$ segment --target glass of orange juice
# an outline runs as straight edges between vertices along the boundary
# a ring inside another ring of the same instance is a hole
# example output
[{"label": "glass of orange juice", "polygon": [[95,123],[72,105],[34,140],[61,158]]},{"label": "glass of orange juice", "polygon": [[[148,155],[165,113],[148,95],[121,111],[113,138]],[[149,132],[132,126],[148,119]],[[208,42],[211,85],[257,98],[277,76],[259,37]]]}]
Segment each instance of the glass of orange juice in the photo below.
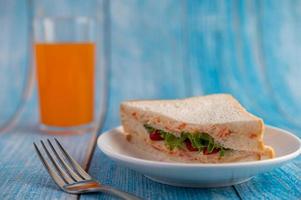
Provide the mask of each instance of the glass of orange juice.
[{"label": "glass of orange juice", "polygon": [[40,126],[43,130],[51,130],[66,133],[66,130],[82,130],[98,127],[101,109],[99,104],[103,94],[99,94],[99,90],[105,90],[100,88],[105,83],[99,83],[101,70],[97,54],[99,48],[97,48],[97,24],[95,18],[87,16],[44,16],[34,18],[33,28],[34,32],[34,60],[35,64],[39,104]]}]

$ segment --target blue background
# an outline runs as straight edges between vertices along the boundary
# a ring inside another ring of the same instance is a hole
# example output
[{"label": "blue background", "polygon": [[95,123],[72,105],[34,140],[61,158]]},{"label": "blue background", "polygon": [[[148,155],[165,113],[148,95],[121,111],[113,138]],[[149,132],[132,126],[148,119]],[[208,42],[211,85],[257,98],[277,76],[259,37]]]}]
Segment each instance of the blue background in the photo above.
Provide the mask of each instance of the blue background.
[{"label": "blue background", "polygon": [[[105,5],[100,10],[104,16],[106,37],[103,44],[108,46],[103,54],[106,65],[109,69],[110,104],[109,113],[110,123],[105,125],[105,130],[119,124],[118,113],[118,105],[121,100],[134,98],[175,98],[221,92],[232,93],[250,111],[262,117],[266,123],[291,129],[299,134],[301,115],[301,59],[300,55],[301,41],[301,1],[219,1],[174,1],[170,0],[156,1],[132,1],[102,1]],[[0,101],[2,109],[0,116],[2,121],[14,111],[21,95],[21,90],[24,85],[28,59],[31,55],[28,46],[28,1],[0,0],[0,18],[1,22],[0,41]],[[57,7],[67,11],[68,5],[80,9],[85,1],[61,1]],[[31,102],[32,107],[37,102]]]},{"label": "blue background", "polygon": [[[103,43],[105,48],[101,59],[106,60],[108,87],[108,108],[103,130],[107,130],[119,125],[119,103],[125,99],[148,98],[177,98],[214,93],[232,93],[248,110],[264,119],[265,123],[291,130],[297,135],[301,136],[301,17],[301,1],[261,0],[234,1],[218,0],[195,1],[167,0],[154,1],[126,0],[115,0],[113,1],[101,1],[102,5],[101,12],[104,16],[102,23],[105,35]],[[208,190],[182,189],[157,184],[130,170],[115,165],[98,151],[93,156],[90,172],[106,183],[135,193],[135,188],[140,188],[136,193],[147,198],[158,199],[162,193],[168,199],[219,198],[264,199],[301,199],[301,170],[300,156],[295,162],[273,171],[254,178],[248,183],[229,188]],[[28,28],[28,1],[0,0],[0,123],[10,116],[16,108],[21,96],[21,91],[25,84],[28,59],[31,55],[31,50],[27,48]],[[23,119],[27,122],[34,119],[32,111],[36,103],[35,92],[26,107]],[[80,8],[85,1],[60,1],[61,11],[71,5]],[[104,196],[85,196],[84,198],[101,198]],[[103,166],[98,160],[108,164]]]}]

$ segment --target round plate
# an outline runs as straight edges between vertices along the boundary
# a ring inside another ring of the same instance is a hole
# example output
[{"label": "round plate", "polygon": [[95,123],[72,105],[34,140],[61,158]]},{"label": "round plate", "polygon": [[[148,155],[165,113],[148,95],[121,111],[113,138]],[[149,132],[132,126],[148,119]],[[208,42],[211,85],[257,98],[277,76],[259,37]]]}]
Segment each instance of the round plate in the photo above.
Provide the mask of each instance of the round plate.
[{"label": "round plate", "polygon": [[237,184],[250,180],[254,176],[280,166],[300,155],[301,151],[301,143],[300,139],[287,131],[277,128],[269,126],[266,126],[264,137],[265,144],[273,147],[276,153],[276,157],[272,159],[266,160],[246,162],[215,164],[164,162],[156,160],[156,157],[150,154],[147,154],[136,148],[127,141],[123,133],[122,127],[115,128],[100,135],[97,142],[99,147],[104,153],[118,164],[137,171],[154,181],[175,186],[190,187],[219,187]]}]

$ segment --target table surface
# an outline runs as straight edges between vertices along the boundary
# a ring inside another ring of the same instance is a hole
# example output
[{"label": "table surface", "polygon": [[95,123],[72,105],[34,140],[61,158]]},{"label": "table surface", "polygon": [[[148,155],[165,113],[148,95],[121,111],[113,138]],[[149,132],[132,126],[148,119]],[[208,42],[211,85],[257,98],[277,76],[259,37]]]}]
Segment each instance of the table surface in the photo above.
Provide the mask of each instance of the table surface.
[{"label": "table surface", "polygon": [[[290,130],[300,136],[300,98],[300,61],[298,57],[300,38],[294,36],[300,34],[298,20],[301,16],[301,12],[297,12],[300,7],[289,1],[244,1],[234,2],[222,1],[218,3],[214,1],[180,1],[164,0],[160,5],[151,1],[142,3],[138,1],[104,1],[104,11],[108,12],[107,25],[109,37],[107,43],[109,47],[106,51],[108,71],[107,77],[109,89],[107,110],[105,120],[97,134],[93,132],[80,135],[57,136],[72,155],[94,177],[103,183],[138,195],[147,199],[291,199],[301,199],[301,156],[282,167],[260,175],[245,183],[229,187],[204,189],[179,188],[157,183],[132,170],[117,165],[106,157],[99,149],[94,147],[98,134],[119,125],[119,105],[122,100],[137,98],[178,98],[220,92],[232,93],[248,110],[264,119],[266,123]],[[27,105],[19,122],[14,129],[0,135],[0,199],[112,199],[113,197],[101,194],[94,194],[77,196],[67,194],[58,189],[43,167],[34,151],[32,142],[53,136],[40,133],[35,126],[37,115],[33,108],[36,104],[36,92]],[[15,1],[7,1],[0,8],[0,13],[5,13],[1,19],[7,28],[0,34],[7,39],[2,41],[0,48],[0,60],[5,67],[0,68],[1,84],[23,74],[19,70],[16,74],[17,69],[8,68],[20,59],[26,59],[26,49],[21,46],[22,33],[16,42],[10,33],[14,31],[22,32],[15,23],[24,20],[26,6]],[[18,95],[4,91],[13,104]],[[15,54],[11,54],[14,44],[20,47]],[[291,42],[283,36],[290,33]],[[17,82],[15,88],[23,84]],[[13,15],[17,12],[18,16]]]}]

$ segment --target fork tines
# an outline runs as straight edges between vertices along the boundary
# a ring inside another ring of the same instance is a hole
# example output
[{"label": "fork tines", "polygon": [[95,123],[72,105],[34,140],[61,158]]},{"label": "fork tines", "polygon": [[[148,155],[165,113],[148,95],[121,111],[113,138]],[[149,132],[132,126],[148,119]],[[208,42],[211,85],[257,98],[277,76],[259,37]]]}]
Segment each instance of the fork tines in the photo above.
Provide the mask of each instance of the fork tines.
[{"label": "fork tines", "polygon": [[60,143],[55,137],[54,140],[47,139],[47,142],[40,139],[40,145],[33,143],[39,157],[50,175],[54,180],[58,186],[62,188],[64,185],[92,179],[81,167],[66,151]]}]

